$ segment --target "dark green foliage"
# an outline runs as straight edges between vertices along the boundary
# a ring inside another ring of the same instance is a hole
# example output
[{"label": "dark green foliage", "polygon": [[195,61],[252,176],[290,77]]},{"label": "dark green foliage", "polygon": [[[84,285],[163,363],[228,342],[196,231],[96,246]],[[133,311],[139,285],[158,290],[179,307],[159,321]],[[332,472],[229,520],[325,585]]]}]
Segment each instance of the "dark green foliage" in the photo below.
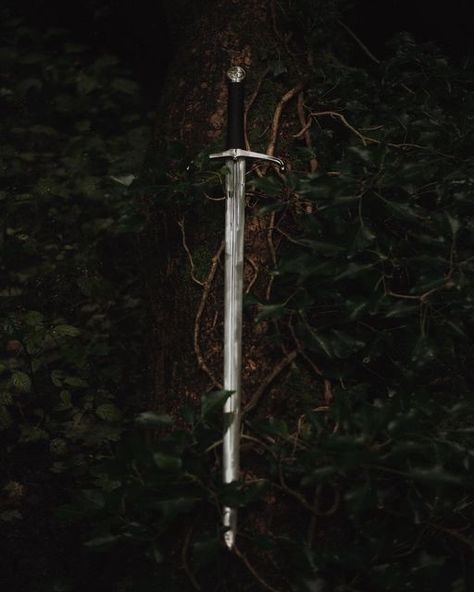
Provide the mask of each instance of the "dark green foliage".
[{"label": "dark green foliage", "polygon": [[[472,209],[470,203],[474,173],[469,148],[472,142],[472,81],[467,72],[452,69],[434,48],[417,47],[403,35],[394,46],[393,58],[368,71],[328,61],[316,66],[307,93],[315,114],[311,131],[320,162],[316,173],[302,173],[308,153],[300,150],[283,182],[269,177],[255,180],[253,189],[262,196],[262,215],[276,211],[276,227],[283,233],[270,303],[259,304],[258,294],[248,295],[246,304],[257,308],[256,322],[272,319],[278,329],[274,337],[301,351],[292,371],[295,390],[288,389],[281,416],[245,419],[243,466],[253,467],[243,483],[225,487],[219,484],[219,464],[213,457],[219,445],[218,415],[208,414],[224,403],[225,391],[204,397],[201,418],[185,410],[187,428],[153,440],[140,454],[128,445],[129,464],[117,472],[130,481],[116,490],[123,501],[136,492],[124,512],[97,510],[104,521],[95,544],[140,545],[151,583],[164,580],[168,590],[219,587],[220,580],[233,588],[234,568],[218,573],[225,556],[219,536],[218,510],[224,503],[240,507],[241,549],[266,582],[280,590],[374,591],[469,590],[472,585],[473,428],[472,375]],[[331,385],[331,400],[322,405],[320,389],[306,377],[308,360]],[[163,426],[168,419],[141,415],[140,424]],[[239,590],[262,589],[239,572]],[[259,520],[276,503],[271,526]],[[183,546],[179,561],[175,545]],[[138,530],[128,530],[131,520]]]},{"label": "dark green foliage", "polygon": [[[24,25],[21,20],[1,12],[2,46],[0,50],[0,101],[1,105],[0,198],[2,213],[0,227],[0,437],[2,444],[2,479],[0,483],[0,518],[5,546],[13,556],[6,567],[14,571],[8,586],[22,591],[31,570],[33,579],[43,560],[37,557],[40,531],[46,557],[57,554],[55,537],[66,536],[53,524],[50,515],[55,506],[69,498],[73,480],[87,477],[92,462],[109,452],[124,430],[123,411],[137,405],[143,383],[142,309],[136,244],[143,217],[126,190],[140,170],[149,140],[149,117],[141,114],[143,106],[135,84],[113,56],[94,57],[86,48],[69,42],[67,32],[56,30],[41,33]],[[56,568],[47,565],[47,581]]]},{"label": "dark green foliage", "polygon": [[[357,68],[346,46],[314,63],[305,92],[311,137],[320,166],[315,173],[306,173],[310,152],[297,137],[291,147],[291,170],[280,180],[269,175],[252,183],[263,216],[275,212],[275,235],[281,236],[270,302],[257,293],[247,295],[247,311],[276,329],[269,339],[299,352],[286,379],[284,396],[270,412],[245,415],[241,483],[223,487],[220,476],[221,410],[228,393],[221,391],[203,395],[201,409],[184,408],[180,423],[161,413],[142,412],[132,426],[129,401],[140,394],[136,373],[143,340],[133,245],[142,222],[132,199],[151,190],[162,207],[202,205],[202,192],[220,191],[218,169],[210,169],[205,152],[189,164],[183,145],[170,145],[168,157],[177,173],[172,182],[149,154],[143,174],[139,170],[145,142],[134,87],[111,56],[92,61],[83,48],[66,44],[59,50],[30,48],[28,39],[36,33],[4,20],[9,41],[0,58],[12,74],[2,81],[1,99],[11,118],[4,125],[2,199],[5,215],[2,235],[4,286],[0,295],[3,310],[1,422],[7,452],[22,460],[21,450],[33,451],[62,490],[48,505],[60,525],[86,546],[73,568],[49,567],[44,590],[193,590],[261,590],[264,582],[280,591],[388,592],[430,590],[466,592],[472,589],[474,420],[472,394],[473,270],[473,94],[472,72],[453,68],[435,48],[418,46],[405,34],[394,41],[391,59]],[[340,16],[337,3],[327,2],[323,21],[307,2],[294,2],[288,16],[310,42],[326,43]],[[23,513],[21,467],[9,460],[9,479],[2,484],[5,507],[0,516],[12,534]],[[224,504],[240,507],[239,556],[224,550],[219,515]],[[273,76],[282,79],[291,71],[283,57],[271,66]],[[58,31],[46,39],[57,48]]]},{"label": "dark green foliage", "polygon": [[[44,37],[7,15],[1,20],[7,45],[0,52],[3,67],[2,112],[8,115],[2,119],[2,276],[2,386],[5,393],[0,410],[3,429],[22,429],[22,439],[64,437],[73,441],[95,439],[118,438],[120,414],[113,401],[124,378],[123,360],[141,349],[137,338],[140,300],[137,284],[135,243],[142,221],[126,190],[139,170],[148,140],[147,123],[142,122],[136,84],[124,77],[115,57],[103,56],[92,61],[85,48],[68,43],[61,31],[51,31]],[[97,431],[89,432],[85,425],[97,424]]]}]

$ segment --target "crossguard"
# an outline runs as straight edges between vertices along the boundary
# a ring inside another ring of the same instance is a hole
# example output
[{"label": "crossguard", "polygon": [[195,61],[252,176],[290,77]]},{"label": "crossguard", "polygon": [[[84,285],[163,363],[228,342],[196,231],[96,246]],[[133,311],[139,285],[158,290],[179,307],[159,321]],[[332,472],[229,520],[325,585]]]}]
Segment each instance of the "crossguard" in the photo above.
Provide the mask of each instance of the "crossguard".
[{"label": "crossguard", "polygon": [[278,165],[280,167],[280,171],[285,171],[285,164],[283,160],[279,158],[272,156],[264,154],[237,148],[233,148],[219,153],[209,155],[209,159],[231,159],[236,161],[240,158],[259,160],[268,161]]}]

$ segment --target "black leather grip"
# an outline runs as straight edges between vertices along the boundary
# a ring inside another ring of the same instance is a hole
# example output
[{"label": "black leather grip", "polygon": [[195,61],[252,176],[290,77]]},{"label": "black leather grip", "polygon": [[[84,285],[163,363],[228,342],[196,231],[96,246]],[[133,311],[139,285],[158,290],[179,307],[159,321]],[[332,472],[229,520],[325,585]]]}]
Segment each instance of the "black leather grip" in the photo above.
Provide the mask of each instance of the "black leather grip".
[{"label": "black leather grip", "polygon": [[228,99],[227,122],[227,131],[226,150],[235,148],[240,149],[245,149],[244,124],[244,80],[236,82],[228,80]]}]

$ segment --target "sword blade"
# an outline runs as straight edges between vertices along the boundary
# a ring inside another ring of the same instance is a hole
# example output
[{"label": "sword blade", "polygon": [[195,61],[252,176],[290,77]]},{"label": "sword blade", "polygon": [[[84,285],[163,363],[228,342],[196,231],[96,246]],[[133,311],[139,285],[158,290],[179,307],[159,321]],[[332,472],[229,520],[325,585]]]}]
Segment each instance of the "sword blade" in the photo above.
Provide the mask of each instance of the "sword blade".
[{"label": "sword blade", "polygon": [[[239,480],[240,460],[241,380],[242,338],[242,308],[243,286],[244,243],[245,205],[245,180],[246,166],[245,157],[225,160],[228,170],[226,178],[225,260],[225,307],[224,330],[224,389],[233,392],[224,405],[225,429],[223,439],[223,478],[225,484]],[[224,536],[225,543],[230,550],[234,546],[237,526],[237,509],[230,507],[223,507],[223,525],[228,528]]]}]

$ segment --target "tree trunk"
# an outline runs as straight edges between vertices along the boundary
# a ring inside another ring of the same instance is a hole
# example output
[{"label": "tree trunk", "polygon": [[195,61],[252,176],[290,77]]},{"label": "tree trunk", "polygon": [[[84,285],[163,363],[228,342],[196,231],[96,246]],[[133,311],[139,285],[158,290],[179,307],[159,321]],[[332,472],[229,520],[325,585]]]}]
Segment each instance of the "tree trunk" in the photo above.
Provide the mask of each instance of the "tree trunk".
[{"label": "tree trunk", "polygon": [[[179,30],[176,56],[170,67],[156,126],[156,160],[165,170],[169,182],[179,184],[186,175],[187,162],[223,148],[226,113],[226,94],[225,73],[230,65],[241,65],[247,69],[247,134],[253,150],[282,154],[288,147],[288,135],[300,131],[295,106],[301,86],[297,71],[278,79],[270,76],[269,66],[284,50],[284,36],[278,32],[274,3],[255,0],[211,0],[200,4],[200,13],[184,21],[178,8],[168,14]],[[199,203],[185,206],[171,204],[161,205],[162,197],[159,192],[149,213],[149,252],[154,254],[151,259],[149,292],[153,322],[152,368],[153,382],[151,406],[163,408],[177,417],[183,404],[196,402],[204,392],[221,387],[223,324],[223,266],[224,206],[222,201],[211,201],[202,193]],[[244,405],[260,396],[291,363],[294,353],[268,343],[272,326],[264,321],[258,323],[244,313],[243,391]],[[271,299],[271,274],[279,239],[273,232],[274,216],[259,217],[256,212],[263,204],[253,199],[248,204],[245,243],[246,260],[245,273],[246,290],[250,289],[263,302]],[[186,157],[170,155],[170,145],[184,144]],[[217,196],[224,195],[216,177]],[[284,110],[292,102],[291,119]]]}]

